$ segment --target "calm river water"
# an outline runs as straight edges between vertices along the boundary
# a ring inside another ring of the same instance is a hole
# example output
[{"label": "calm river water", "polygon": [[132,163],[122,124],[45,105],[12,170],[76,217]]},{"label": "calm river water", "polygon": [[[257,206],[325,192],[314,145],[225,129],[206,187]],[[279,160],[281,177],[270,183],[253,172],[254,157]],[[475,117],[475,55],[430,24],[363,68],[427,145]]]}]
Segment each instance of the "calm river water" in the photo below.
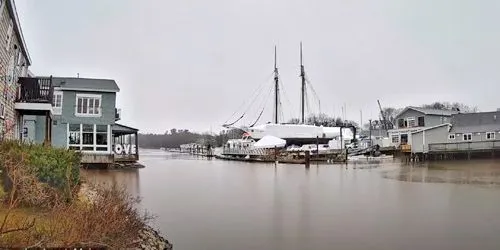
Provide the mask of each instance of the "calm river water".
[{"label": "calm river water", "polygon": [[396,162],[373,165],[360,164],[352,165],[312,165],[308,170],[301,165],[263,164],[209,160],[193,156],[141,150],[141,162],[147,167],[139,170],[115,171],[91,170],[85,172],[90,181],[123,184],[130,192],[143,198],[141,206],[158,216],[154,225],[161,230],[174,245],[175,250],[300,249],[441,249],[500,249],[500,162],[484,161],[440,163],[427,166],[403,166]]}]

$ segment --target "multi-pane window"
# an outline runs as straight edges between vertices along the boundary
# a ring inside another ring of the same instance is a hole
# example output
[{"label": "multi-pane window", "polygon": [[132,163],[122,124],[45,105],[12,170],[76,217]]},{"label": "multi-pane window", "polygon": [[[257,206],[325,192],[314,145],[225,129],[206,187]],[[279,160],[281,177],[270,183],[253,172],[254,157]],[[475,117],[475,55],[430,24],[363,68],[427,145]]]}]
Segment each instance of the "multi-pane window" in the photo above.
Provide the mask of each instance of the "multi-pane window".
[{"label": "multi-pane window", "polygon": [[68,127],[69,134],[68,143],[68,148],[73,150],[90,151],[108,151],[108,138],[109,132],[108,125],[82,124],[69,124]]},{"label": "multi-pane window", "polygon": [[407,121],[408,127],[416,127],[416,122],[414,117],[410,117],[406,119],[408,120]]},{"label": "multi-pane window", "polygon": [[449,139],[451,140],[455,140],[455,134],[449,134]]},{"label": "multi-pane window", "polygon": [[391,140],[392,138],[392,143],[399,143],[399,135],[392,135]]},{"label": "multi-pane window", "polygon": [[471,141],[472,139],[472,134],[470,133],[466,133],[468,134],[463,134],[463,140],[466,141]]},{"label": "multi-pane window", "polygon": [[76,111],[76,115],[79,116],[100,116],[101,114],[101,96],[99,95],[86,95],[78,94],[76,104],[77,102]]},{"label": "multi-pane window", "polygon": [[63,97],[63,93],[59,91],[55,92],[54,91],[54,96],[53,100],[54,104],[53,106],[54,108],[53,110],[55,114],[61,114],[62,112]]},{"label": "multi-pane window", "polygon": [[495,133],[493,132],[487,132],[486,135],[486,139],[490,140],[494,140],[495,138]]}]

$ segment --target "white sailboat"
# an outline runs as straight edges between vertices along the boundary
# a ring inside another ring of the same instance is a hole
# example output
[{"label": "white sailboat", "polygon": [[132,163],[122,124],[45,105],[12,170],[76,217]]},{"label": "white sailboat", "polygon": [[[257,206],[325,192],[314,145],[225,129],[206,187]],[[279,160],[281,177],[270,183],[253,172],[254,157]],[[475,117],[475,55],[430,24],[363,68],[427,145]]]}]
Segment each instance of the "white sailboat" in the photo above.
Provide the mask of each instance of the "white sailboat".
[{"label": "white sailboat", "polygon": [[350,129],[343,129],[340,127],[328,127],[305,124],[305,101],[306,81],[304,67],[302,61],[302,42],[300,48],[300,65],[302,85],[301,86],[301,124],[290,124],[280,123],[278,118],[279,110],[279,75],[276,60],[276,47],[275,50],[275,66],[274,71],[275,91],[275,101],[274,122],[265,124],[257,125],[254,124],[247,127],[232,127],[236,122],[240,120],[243,116],[235,122],[223,126],[227,128],[237,128],[243,130],[253,139],[257,141],[268,135],[277,137],[286,140],[287,145],[322,144],[328,144],[329,140],[341,138],[346,139],[353,139],[354,135]]}]

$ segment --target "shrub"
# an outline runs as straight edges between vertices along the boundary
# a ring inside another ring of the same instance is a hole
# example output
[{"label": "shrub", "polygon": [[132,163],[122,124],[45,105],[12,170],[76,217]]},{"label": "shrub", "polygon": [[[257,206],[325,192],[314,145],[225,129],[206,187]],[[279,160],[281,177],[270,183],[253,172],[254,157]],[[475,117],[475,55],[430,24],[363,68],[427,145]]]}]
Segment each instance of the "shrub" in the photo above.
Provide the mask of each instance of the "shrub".
[{"label": "shrub", "polygon": [[[4,173],[4,185],[7,190],[14,188],[21,201],[38,206],[41,201],[34,201],[38,198],[43,198],[48,196],[45,191],[51,187],[57,189],[66,198],[71,198],[73,188],[79,183],[80,175],[79,176],[80,155],[73,151],[32,144],[25,144],[14,141],[8,141],[0,144],[0,166]],[[41,196],[39,197],[26,197],[28,196]]]}]

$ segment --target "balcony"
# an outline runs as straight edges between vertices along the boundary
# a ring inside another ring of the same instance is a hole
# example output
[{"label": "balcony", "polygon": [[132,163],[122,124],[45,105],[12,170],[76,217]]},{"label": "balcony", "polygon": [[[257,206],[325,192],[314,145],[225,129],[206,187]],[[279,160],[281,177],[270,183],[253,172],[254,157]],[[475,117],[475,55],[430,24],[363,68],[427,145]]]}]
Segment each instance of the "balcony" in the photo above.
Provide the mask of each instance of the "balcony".
[{"label": "balcony", "polygon": [[52,112],[53,90],[52,77],[34,78],[24,77],[20,77],[18,81],[20,85],[17,95],[16,100],[15,108],[20,112],[26,114],[32,114],[36,115],[41,113]]},{"label": "balcony", "polygon": [[117,121],[121,120],[121,109],[116,109],[115,107],[115,121]]}]

